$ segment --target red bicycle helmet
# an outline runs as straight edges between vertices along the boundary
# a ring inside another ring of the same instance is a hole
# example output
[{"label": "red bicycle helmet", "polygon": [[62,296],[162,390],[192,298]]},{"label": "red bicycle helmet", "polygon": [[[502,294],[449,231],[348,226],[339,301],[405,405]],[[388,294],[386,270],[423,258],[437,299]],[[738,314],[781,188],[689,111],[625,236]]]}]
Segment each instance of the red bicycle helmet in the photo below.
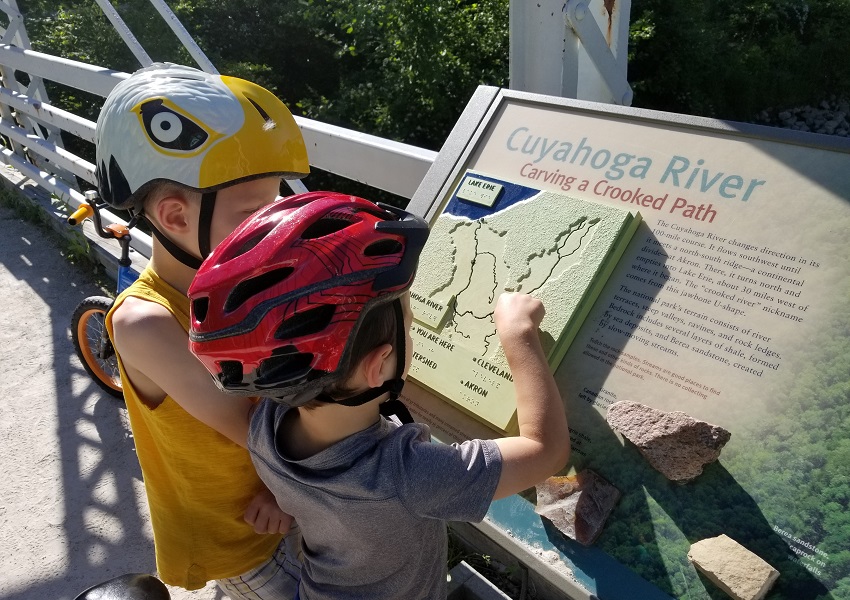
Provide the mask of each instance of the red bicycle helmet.
[{"label": "red bicycle helmet", "polygon": [[271,396],[294,407],[315,398],[347,371],[349,350],[364,315],[377,304],[399,298],[411,285],[420,253],[430,232],[424,219],[397,208],[334,192],[312,192],[284,198],[255,214],[232,233],[212,253],[198,271],[189,290],[190,306],[190,349],[210,371],[221,389],[239,394]]}]

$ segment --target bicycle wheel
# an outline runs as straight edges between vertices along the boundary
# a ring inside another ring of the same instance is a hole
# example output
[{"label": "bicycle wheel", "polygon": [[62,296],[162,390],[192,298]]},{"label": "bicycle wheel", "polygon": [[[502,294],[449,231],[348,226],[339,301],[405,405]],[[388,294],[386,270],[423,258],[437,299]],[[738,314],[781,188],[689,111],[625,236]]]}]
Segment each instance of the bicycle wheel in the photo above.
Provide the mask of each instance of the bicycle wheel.
[{"label": "bicycle wheel", "polygon": [[74,348],[85,369],[99,387],[114,397],[123,399],[123,393],[117,361],[117,357],[105,329],[105,317],[112,305],[112,298],[93,296],[84,299],[76,308],[73,314],[71,329]]}]

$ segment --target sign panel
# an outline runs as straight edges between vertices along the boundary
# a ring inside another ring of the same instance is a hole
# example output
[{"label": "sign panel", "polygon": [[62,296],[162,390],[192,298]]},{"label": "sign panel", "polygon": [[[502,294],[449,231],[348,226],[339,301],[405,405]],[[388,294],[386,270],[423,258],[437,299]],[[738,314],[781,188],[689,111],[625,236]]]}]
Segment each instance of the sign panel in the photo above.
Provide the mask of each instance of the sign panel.
[{"label": "sign panel", "polygon": [[[504,291],[522,291],[541,299],[548,308],[540,327],[544,351],[551,366],[556,368],[641,222],[638,212],[542,190],[468,171],[445,208],[431,224],[430,237],[420,257],[418,273],[410,293],[415,322],[412,332],[415,347],[409,376],[501,432],[515,429],[516,404],[513,391],[513,380],[498,337],[493,316],[499,295]],[[478,194],[469,195],[469,189],[495,191],[501,198],[481,205]]]},{"label": "sign panel", "polygon": [[[847,515],[850,442],[850,265],[846,257],[850,225],[850,144],[847,140],[505,91],[491,92],[491,100],[476,114],[466,114],[445,146],[452,155],[433,168],[410,208],[428,216],[438,214],[467,169],[521,184],[640,212],[643,221],[555,373],[571,420],[572,470],[594,469],[624,494],[594,548],[579,547],[535,514],[529,500],[517,497],[494,503],[490,518],[532,546],[556,550],[586,588],[602,599],[630,597],[618,591],[639,584],[642,598],[709,598],[715,592],[686,559],[690,543],[725,533],[779,570],[778,598],[838,598],[850,588],[850,526]],[[656,472],[604,420],[608,406],[625,399],[668,411],[677,410],[727,429],[733,435],[718,460],[689,485],[673,485]],[[436,436],[448,439],[486,435],[486,431],[411,385],[408,393],[422,419],[433,423]]]}]

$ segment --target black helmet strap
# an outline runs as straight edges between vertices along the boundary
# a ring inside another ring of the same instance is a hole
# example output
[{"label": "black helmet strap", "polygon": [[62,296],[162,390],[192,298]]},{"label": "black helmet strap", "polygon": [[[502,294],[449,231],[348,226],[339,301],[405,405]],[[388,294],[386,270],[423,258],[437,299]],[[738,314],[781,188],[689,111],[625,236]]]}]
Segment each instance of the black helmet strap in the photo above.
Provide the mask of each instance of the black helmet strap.
[{"label": "black helmet strap", "polygon": [[157,229],[151,219],[146,219],[155,237],[174,258],[191,269],[198,270],[203,260],[211,253],[211,232],[212,218],[215,208],[216,192],[207,192],[202,194],[198,222],[198,244],[202,259],[197,257],[183,249]]},{"label": "black helmet strap", "polygon": [[206,192],[202,194],[198,227],[198,241],[199,249],[202,259],[207,258],[211,251],[211,245],[210,241],[211,235],[212,218],[214,212],[217,192]]},{"label": "black helmet strap", "polygon": [[177,260],[188,267],[197,270],[200,266],[202,262],[199,258],[185,251],[161,232],[157,228],[150,219],[146,219],[151,229],[154,236],[171,255]]}]

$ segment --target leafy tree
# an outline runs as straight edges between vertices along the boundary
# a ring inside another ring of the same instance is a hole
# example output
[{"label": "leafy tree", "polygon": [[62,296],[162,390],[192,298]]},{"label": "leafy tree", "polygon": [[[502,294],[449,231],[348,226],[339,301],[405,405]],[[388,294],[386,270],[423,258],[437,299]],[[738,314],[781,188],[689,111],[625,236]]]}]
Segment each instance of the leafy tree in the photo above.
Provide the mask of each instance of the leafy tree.
[{"label": "leafy tree", "polygon": [[759,111],[771,107],[788,107],[802,103],[816,103],[833,95],[850,94],[850,62],[835,60],[850,43],[850,30],[846,26],[850,13],[850,3],[843,0],[750,0],[743,2],[728,0],[683,0],[673,3],[656,0],[637,0],[632,6],[630,30],[629,79],[635,90],[635,106],[728,119],[749,120]]},{"label": "leafy tree", "polygon": [[335,88],[339,68],[335,56],[336,48],[315,31],[315,26],[305,19],[303,3],[293,0],[270,2],[263,0],[180,0],[173,5],[173,10],[220,72],[254,81],[273,91],[292,108],[303,97],[313,94],[330,94]]},{"label": "leafy tree", "polygon": [[439,148],[477,85],[484,83],[499,86],[507,85],[508,27],[508,0],[484,0],[477,2],[466,0],[399,0],[395,2],[338,0],[307,0],[305,18],[337,51],[339,84],[333,95],[313,94],[299,104],[308,116],[422,146]]}]

